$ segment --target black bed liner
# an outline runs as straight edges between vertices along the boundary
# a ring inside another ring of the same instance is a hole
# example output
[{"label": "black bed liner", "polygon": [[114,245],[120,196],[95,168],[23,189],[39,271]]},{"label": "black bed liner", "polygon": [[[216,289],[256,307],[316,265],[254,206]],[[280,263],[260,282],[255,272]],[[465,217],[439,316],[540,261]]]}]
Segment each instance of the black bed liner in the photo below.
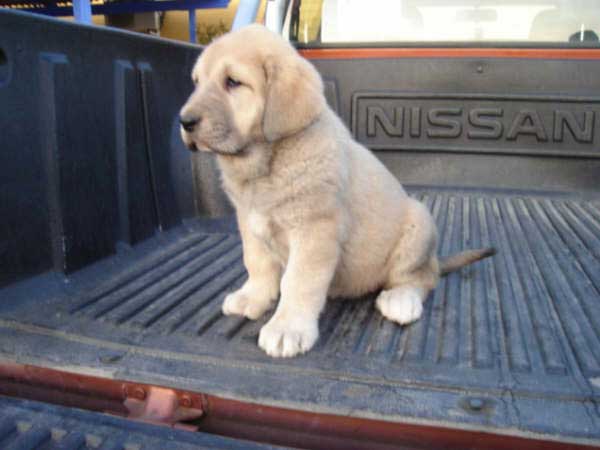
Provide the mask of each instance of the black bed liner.
[{"label": "black bed liner", "polygon": [[227,449],[231,450],[254,449],[267,449],[280,448],[200,433],[192,433],[161,426],[139,423],[108,415],[27,400],[4,397],[0,396],[0,447],[6,450],[23,450],[54,449],[73,450],[81,448],[106,449],[166,449],[181,450],[204,449]]},{"label": "black bed liner", "polygon": [[[321,339],[307,355],[292,359],[271,359],[257,345],[257,335],[268,316],[256,322],[220,315],[222,297],[245,281],[239,238],[211,156],[199,155],[192,160],[179,138],[177,112],[192,88],[188,73],[200,49],[193,46],[0,10],[0,331],[0,360],[102,377],[165,386],[259,404],[340,415],[600,445],[600,146],[597,87],[600,59],[437,58],[323,59],[314,62],[324,77],[327,99],[349,126],[405,185],[432,210],[439,226],[441,255],[493,244],[499,254],[446,277],[426,302],[422,320],[404,328],[384,320],[373,307],[373,296],[351,301],[330,301],[320,321]],[[545,130],[548,141],[540,143],[530,130],[518,139],[472,140],[469,135],[473,110],[476,121],[497,101],[505,114],[487,128],[507,131],[515,121],[527,130],[527,118],[538,117],[549,127],[557,117],[574,117],[567,128]],[[407,118],[420,107],[422,131],[398,133],[401,107]],[[460,127],[462,135],[446,137]]]},{"label": "black bed liner", "polygon": [[59,277],[43,276],[3,291],[0,309],[0,340],[4,359],[37,365],[63,367],[107,377],[172,386],[257,403],[352,416],[489,431],[562,440],[600,443],[600,423],[597,408],[600,373],[600,274],[596,269],[600,254],[600,204],[566,198],[439,191],[414,192],[431,208],[441,230],[440,253],[449,254],[464,248],[495,245],[499,254],[445,278],[426,303],[422,320],[403,328],[387,321],[373,308],[372,296],[359,300],[330,300],[320,322],[321,336],[315,350],[295,359],[270,359],[256,346],[257,334],[265,319],[254,322],[220,314],[223,295],[241,284],[246,277],[241,258],[241,244],[232,223],[194,221],[77,273],[64,282]]}]

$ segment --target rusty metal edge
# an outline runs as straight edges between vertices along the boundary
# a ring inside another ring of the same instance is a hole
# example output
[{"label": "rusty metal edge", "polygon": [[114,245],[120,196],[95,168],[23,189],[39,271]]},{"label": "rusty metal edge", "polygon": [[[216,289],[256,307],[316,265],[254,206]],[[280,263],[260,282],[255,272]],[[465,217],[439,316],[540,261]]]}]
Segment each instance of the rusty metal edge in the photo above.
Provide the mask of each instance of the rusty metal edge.
[{"label": "rusty metal edge", "polygon": [[[460,430],[424,425],[393,423],[379,420],[348,417],[294,410],[227,399],[203,393],[191,392],[159,386],[173,390],[182,406],[201,410],[204,414],[197,424],[200,431],[241,439],[272,444],[306,448],[352,449],[423,448],[507,450],[524,447],[530,450],[587,449],[594,448],[586,445],[472,431]],[[128,399],[142,399],[155,386],[73,373],[25,364],[2,362],[0,366],[0,395],[23,398],[117,415],[126,417],[128,412],[124,402]]]}]

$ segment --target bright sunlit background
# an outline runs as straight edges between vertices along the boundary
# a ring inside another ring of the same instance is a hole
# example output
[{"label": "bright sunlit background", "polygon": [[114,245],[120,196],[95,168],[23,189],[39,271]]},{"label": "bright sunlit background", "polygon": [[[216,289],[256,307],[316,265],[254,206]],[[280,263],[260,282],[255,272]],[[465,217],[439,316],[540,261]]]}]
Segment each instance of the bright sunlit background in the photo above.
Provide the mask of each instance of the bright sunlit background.
[{"label": "bright sunlit background", "polygon": [[303,0],[300,5],[297,41],[306,43],[319,40],[323,43],[357,42],[423,41],[519,41],[572,42],[584,37],[584,31],[600,34],[600,0],[567,1],[563,0],[529,1],[499,0],[494,1],[484,0],[441,1],[435,0]]}]

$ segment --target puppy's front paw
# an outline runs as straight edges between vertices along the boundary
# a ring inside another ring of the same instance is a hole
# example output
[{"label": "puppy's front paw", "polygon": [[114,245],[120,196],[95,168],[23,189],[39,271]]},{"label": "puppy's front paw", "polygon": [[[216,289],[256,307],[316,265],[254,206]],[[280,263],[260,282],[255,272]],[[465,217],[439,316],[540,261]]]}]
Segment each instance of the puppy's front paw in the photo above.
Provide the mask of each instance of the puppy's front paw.
[{"label": "puppy's front paw", "polygon": [[383,316],[400,324],[407,324],[419,319],[422,313],[422,304],[423,302],[421,289],[407,287],[405,288],[399,288],[381,292],[376,301],[376,305]]},{"label": "puppy's front paw", "polygon": [[268,309],[270,305],[270,301],[268,300],[264,301],[256,299],[245,293],[242,288],[226,296],[222,308],[222,312],[226,315],[241,315],[253,320],[255,320],[262,316]]},{"label": "puppy's front paw", "polygon": [[274,316],[261,330],[259,336],[259,346],[269,355],[273,357],[292,357],[304,353],[312,348],[318,337],[318,322],[311,320],[284,320]]}]

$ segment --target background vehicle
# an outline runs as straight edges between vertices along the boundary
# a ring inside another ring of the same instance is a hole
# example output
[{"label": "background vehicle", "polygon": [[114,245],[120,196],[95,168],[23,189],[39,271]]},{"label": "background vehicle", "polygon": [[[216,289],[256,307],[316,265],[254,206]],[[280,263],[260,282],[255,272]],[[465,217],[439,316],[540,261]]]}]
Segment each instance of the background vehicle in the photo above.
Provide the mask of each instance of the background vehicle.
[{"label": "background vehicle", "polygon": [[[417,37],[384,24],[385,10],[372,12],[383,37],[360,34],[359,44],[325,12],[342,7],[352,19],[370,11],[354,2],[338,0],[316,7],[325,14],[308,17],[310,2],[291,2],[282,12],[281,30],[323,74],[328,100],[359,140],[371,148],[409,190],[431,208],[441,230],[440,254],[449,254],[466,247],[497,246],[499,254],[447,277],[426,302],[422,320],[401,328],[379,317],[370,301],[331,301],[322,317],[320,342],[308,355],[288,360],[269,359],[256,345],[257,332],[266,319],[256,322],[220,315],[222,297],[245,280],[239,238],[212,157],[188,153],[179,139],[177,113],[192,88],[188,75],[200,48],[117,31],[86,27],[0,10],[0,181],[0,393],[171,423],[192,419],[203,431],[297,447],[383,448],[398,445],[413,448],[566,448],[600,445],[600,200],[600,98],[598,94],[600,67],[596,2],[569,3],[574,22],[563,21],[567,3],[530,1],[530,34],[499,22],[504,10],[524,2],[477,2],[403,1],[396,18],[424,30]],[[464,27],[453,39],[434,16]],[[531,31],[538,21],[557,34],[546,40]],[[0,439],[18,439],[19,429],[3,437],[0,426]],[[523,21],[524,11],[508,15]],[[363,28],[349,21],[352,32]]]}]

